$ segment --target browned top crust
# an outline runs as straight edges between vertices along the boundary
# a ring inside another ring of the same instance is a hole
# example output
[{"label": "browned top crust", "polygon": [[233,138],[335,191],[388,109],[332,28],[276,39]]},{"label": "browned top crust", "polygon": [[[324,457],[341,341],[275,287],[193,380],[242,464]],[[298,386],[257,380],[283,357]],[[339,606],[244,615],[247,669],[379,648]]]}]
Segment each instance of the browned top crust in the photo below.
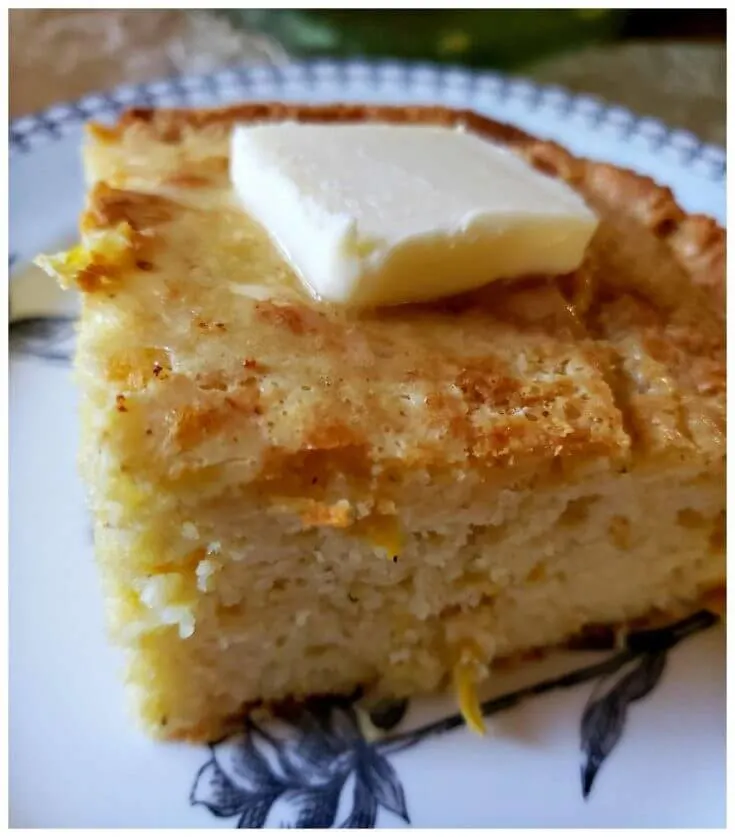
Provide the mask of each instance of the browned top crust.
[{"label": "browned top crust", "polygon": [[111,130],[119,136],[133,125],[145,124],[157,138],[167,142],[178,142],[186,131],[203,129],[212,126],[230,125],[240,122],[266,122],[291,121],[325,123],[385,122],[461,126],[492,138],[496,141],[506,143],[531,140],[531,137],[516,127],[492,121],[470,110],[455,110],[443,107],[344,104],[309,105],[273,102],[253,102],[223,108],[192,110],[175,110],[136,108],[123,113],[116,127]]},{"label": "browned top crust", "polygon": [[395,106],[348,104],[309,105],[273,102],[253,102],[229,107],[197,110],[134,108],[124,112],[113,128],[91,122],[89,127],[92,136],[103,142],[119,142],[126,132],[142,129],[154,140],[174,144],[180,143],[184,136],[207,129],[228,130],[237,122],[266,121],[273,122],[290,120],[322,123],[387,122],[440,125],[460,127],[518,149],[540,170],[604,195],[608,202],[627,209],[631,216],[672,248],[692,279],[710,289],[717,301],[716,309],[724,314],[724,273],[725,231],[711,218],[701,215],[687,215],[676,203],[670,189],[659,186],[651,179],[610,165],[575,158],[556,143],[535,138],[517,127],[495,121],[470,110],[458,110],[437,106]]},{"label": "browned top crust", "polygon": [[[215,110],[131,110],[113,127],[91,125],[86,161],[91,190],[82,223],[85,248],[60,270],[87,292],[79,361],[111,408],[106,444],[118,447],[131,470],[167,465],[172,473],[239,461],[253,480],[311,473],[316,465],[389,482],[401,468],[442,470],[481,468],[492,474],[559,472],[601,461],[620,468],[664,460],[723,464],[725,431],[724,232],[711,218],[683,213],[668,189],[632,172],[575,157],[557,145],[472,113],[441,108],[255,103]],[[567,180],[601,216],[600,228],[579,271],[567,277],[532,277],[449,300],[356,314],[317,304],[298,293],[297,283],[259,228],[239,210],[228,182],[228,133],[236,121],[293,120],[326,122],[387,121],[458,125],[509,146],[542,171]]]}]

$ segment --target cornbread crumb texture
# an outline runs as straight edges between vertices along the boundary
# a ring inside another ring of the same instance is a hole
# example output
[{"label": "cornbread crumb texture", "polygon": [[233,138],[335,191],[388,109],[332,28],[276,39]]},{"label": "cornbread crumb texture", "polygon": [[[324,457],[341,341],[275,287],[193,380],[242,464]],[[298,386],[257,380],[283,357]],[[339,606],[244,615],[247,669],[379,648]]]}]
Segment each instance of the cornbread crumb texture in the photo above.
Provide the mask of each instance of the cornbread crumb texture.
[{"label": "cornbread crumb texture", "polygon": [[[164,736],[207,737],[244,704],[321,691],[352,691],[358,684],[392,696],[436,689],[461,658],[474,660],[478,679],[491,659],[562,641],[588,622],[631,620],[654,608],[674,610],[724,580],[724,233],[711,219],[683,214],[668,191],[637,175],[574,158],[560,148],[470,114],[433,109],[248,105],[219,112],[129,112],[115,128],[93,127],[85,153],[90,190],[79,249],[49,262],[52,268],[85,292],[77,367],[84,398],[83,466],[97,523],[97,541],[114,632],[131,653],[130,675],[145,722]],[[312,303],[262,231],[240,209],[228,183],[228,136],[236,121],[283,118],[457,122],[504,143],[544,171],[560,176],[580,192],[602,219],[582,269],[561,279],[531,278],[436,303],[357,313]]]},{"label": "cornbread crumb texture", "polygon": [[[701,219],[684,219],[667,191],[610,167],[579,162],[555,147],[520,138],[512,145],[546,170],[555,170],[580,190],[605,219],[578,282],[593,287],[594,307],[581,323],[555,284],[513,285],[438,304],[350,317],[338,309],[316,308],[298,293],[298,283],[264,236],[240,211],[227,183],[227,136],[232,123],[223,115],[161,113],[126,117],[119,135],[94,141],[86,150],[93,186],[82,229],[95,245],[97,238],[131,234],[136,264],[119,268],[81,271],[81,287],[89,289],[84,343],[98,359],[94,377],[116,382],[129,410],[165,410],[169,420],[147,437],[130,415],[109,430],[116,435],[142,434],[138,466],[150,461],[153,452],[175,455],[178,468],[237,458],[260,474],[268,464],[266,453],[279,459],[293,452],[345,449],[368,460],[396,460],[428,465],[466,462],[468,450],[478,459],[545,459],[560,446],[560,456],[592,444],[598,453],[624,454],[629,442],[608,382],[610,363],[602,356],[611,345],[619,352],[629,379],[666,380],[656,391],[632,392],[627,417],[655,442],[668,445],[671,432],[685,448],[699,421],[701,390],[706,389],[715,408],[724,383],[721,324],[706,333],[699,324],[716,317],[706,291],[693,285],[689,274],[707,258],[689,253],[703,235],[711,237],[710,249],[721,250],[721,233]],[[665,425],[650,420],[654,412],[672,417]],[[229,120],[247,116],[233,110]]]}]

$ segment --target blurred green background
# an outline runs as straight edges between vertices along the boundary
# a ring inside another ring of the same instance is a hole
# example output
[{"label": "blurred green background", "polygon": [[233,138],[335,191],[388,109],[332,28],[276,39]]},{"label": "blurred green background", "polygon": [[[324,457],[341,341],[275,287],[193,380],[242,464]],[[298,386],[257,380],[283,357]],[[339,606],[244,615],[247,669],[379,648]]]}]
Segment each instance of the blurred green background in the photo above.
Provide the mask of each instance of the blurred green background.
[{"label": "blurred green background", "polygon": [[674,127],[687,129],[703,139],[723,146],[726,141],[726,10],[690,9],[521,9],[446,10],[142,9],[11,9],[9,13],[9,84],[11,116],[16,117],[101,89],[144,82],[160,77],[212,72],[228,66],[262,64],[283,65],[297,59],[318,57],[420,60],[499,70],[625,106],[637,114],[653,116]]},{"label": "blurred green background", "polygon": [[676,38],[725,38],[725,10],[516,9],[446,10],[333,10],[292,9],[270,10],[248,9],[222,12],[238,24],[271,35],[293,56],[345,56],[388,57],[418,60],[444,61],[509,70],[521,68],[547,57],[594,44],[641,37]]},{"label": "blurred green background", "polygon": [[619,103],[638,113],[654,116],[673,126],[688,129],[705,140],[724,145],[726,140],[725,100],[726,96],[726,11],[702,9],[565,9],[395,10],[267,10],[249,9],[218,12],[240,31],[261,32],[282,49],[289,60],[315,57],[422,60],[504,71]]}]

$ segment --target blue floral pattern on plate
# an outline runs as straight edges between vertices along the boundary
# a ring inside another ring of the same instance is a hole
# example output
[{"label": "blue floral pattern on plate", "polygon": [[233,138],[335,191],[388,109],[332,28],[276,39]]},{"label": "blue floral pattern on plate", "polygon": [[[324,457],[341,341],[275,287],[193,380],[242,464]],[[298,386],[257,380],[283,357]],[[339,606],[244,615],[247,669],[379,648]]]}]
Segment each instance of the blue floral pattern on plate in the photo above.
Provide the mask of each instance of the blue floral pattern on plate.
[{"label": "blue floral pattern on plate", "polygon": [[[192,805],[204,805],[218,818],[236,818],[238,828],[288,827],[311,828],[374,828],[380,808],[390,812],[408,824],[410,820],[403,786],[389,756],[416,745],[430,736],[446,733],[464,724],[461,715],[455,714],[419,728],[370,741],[363,734],[359,707],[355,701],[323,698],[283,711],[264,725],[246,719],[243,731],[209,746],[211,757],[199,770],[189,797]],[[626,647],[603,661],[483,702],[481,711],[485,717],[506,710],[531,697],[593,680],[597,683],[582,715],[580,730],[582,754],[581,791],[586,800],[602,765],[622,738],[629,706],[647,696],[658,684],[665,669],[669,651],[682,640],[715,624],[719,619],[708,611],[702,611],[664,628],[638,631],[627,636]],[[373,715],[373,725],[385,728],[401,722],[406,702],[380,707]]]}]

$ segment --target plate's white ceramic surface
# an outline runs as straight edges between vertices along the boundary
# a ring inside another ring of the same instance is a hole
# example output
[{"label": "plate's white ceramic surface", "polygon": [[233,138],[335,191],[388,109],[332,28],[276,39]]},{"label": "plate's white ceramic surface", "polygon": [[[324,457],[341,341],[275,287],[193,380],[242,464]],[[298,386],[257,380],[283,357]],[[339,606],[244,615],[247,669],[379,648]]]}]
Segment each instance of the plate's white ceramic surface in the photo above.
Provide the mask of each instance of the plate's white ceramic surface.
[{"label": "plate's white ceramic surface", "polygon": [[[125,714],[117,652],[106,645],[83,493],[75,472],[76,396],[68,366],[74,303],[26,265],[32,256],[72,242],[83,190],[79,159],[81,122],[90,115],[101,119],[132,103],[201,105],[244,99],[328,101],[436,102],[475,109],[565,143],[576,152],[638,169],[671,186],[684,207],[725,219],[725,152],[700,145],[694,137],[589,100],[491,75],[404,66],[324,63],[275,69],[253,68],[123,89],[18,121],[11,126],[10,208],[11,284],[10,451],[10,813],[14,826],[179,826],[311,824],[465,826],[722,826],[725,819],[725,634],[719,626],[706,629],[706,615],[674,633],[644,637],[643,651],[571,652],[495,679],[487,708],[492,734],[482,739],[453,724],[451,700],[416,701],[378,744],[363,741],[350,706],[319,707],[277,728],[255,729],[213,747],[153,743],[138,732]],[[385,727],[400,717],[399,707],[382,712]],[[516,707],[507,695],[530,685],[537,694],[521,693]],[[568,686],[555,680],[563,672],[576,672]]]}]

